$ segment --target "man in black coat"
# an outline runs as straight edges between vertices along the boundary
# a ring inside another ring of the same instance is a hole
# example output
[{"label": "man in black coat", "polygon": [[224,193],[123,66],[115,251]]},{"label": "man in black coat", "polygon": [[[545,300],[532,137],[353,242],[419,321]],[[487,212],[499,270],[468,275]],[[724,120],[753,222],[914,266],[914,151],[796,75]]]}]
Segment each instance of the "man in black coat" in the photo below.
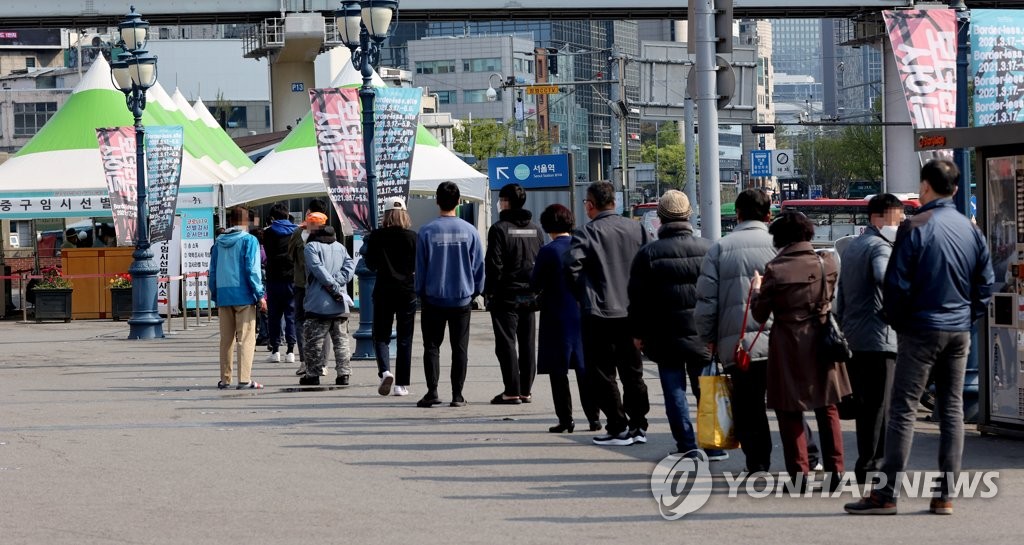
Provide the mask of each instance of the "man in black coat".
[{"label": "man in black coat", "polygon": [[[689,221],[692,211],[688,198],[681,191],[669,190],[660,199],[657,212],[661,223],[658,233],[659,239],[642,247],[632,262],[628,287],[629,300],[628,313],[629,325],[635,346],[657,364],[665,398],[666,412],[679,455],[698,449],[686,397],[687,374],[696,398],[700,397],[698,378],[711,357],[707,344],[700,340],[693,313],[698,300],[696,286],[704,258],[711,244],[708,240],[694,236],[693,228]],[[727,459],[725,451],[709,450],[706,455],[713,460]]]},{"label": "man in black coat", "polygon": [[499,192],[499,220],[488,230],[488,241],[485,259],[485,277],[484,292],[495,335],[495,350],[503,377],[504,391],[491,400],[491,404],[518,404],[532,401],[531,391],[536,372],[536,333],[535,316],[537,309],[536,295],[530,283],[536,257],[544,242],[543,233],[538,225],[532,221],[532,212],[523,208],[526,201],[526,191],[519,184],[506,184]]}]

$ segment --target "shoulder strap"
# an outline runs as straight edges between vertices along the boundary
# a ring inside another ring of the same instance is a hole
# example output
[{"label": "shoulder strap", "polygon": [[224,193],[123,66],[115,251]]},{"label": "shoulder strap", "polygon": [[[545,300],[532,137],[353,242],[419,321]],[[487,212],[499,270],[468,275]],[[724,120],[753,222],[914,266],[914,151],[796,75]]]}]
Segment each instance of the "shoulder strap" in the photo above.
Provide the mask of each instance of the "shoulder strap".
[{"label": "shoulder strap", "polygon": [[822,296],[821,294],[822,301],[819,310],[825,307],[831,300],[828,296],[827,292],[826,275],[823,259],[820,255],[817,255],[818,260],[821,271],[821,282]]}]

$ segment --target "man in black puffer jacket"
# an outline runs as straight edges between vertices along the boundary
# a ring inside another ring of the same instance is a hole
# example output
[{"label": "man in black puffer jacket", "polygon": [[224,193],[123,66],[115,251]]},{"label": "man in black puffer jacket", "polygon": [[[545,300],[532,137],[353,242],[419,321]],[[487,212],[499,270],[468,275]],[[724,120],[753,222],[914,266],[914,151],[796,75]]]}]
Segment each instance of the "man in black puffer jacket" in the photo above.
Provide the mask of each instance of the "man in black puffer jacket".
[{"label": "man in black puffer jacket", "polygon": [[[636,347],[657,364],[665,398],[666,412],[679,455],[698,449],[691,420],[685,391],[688,374],[696,399],[700,397],[698,378],[711,356],[706,343],[702,342],[697,331],[694,314],[698,298],[696,287],[704,258],[711,244],[707,239],[695,237],[689,219],[693,209],[684,193],[670,189],[659,199],[658,216],[662,223],[658,233],[659,239],[642,247],[632,262],[628,287],[628,322]],[[722,459],[725,453],[721,451],[708,451],[709,458]]]},{"label": "man in black puffer jacket", "polygon": [[484,292],[495,335],[495,351],[503,374],[504,392],[491,399],[492,404],[518,404],[531,401],[531,390],[536,371],[536,337],[535,316],[537,308],[536,297],[530,282],[536,256],[544,243],[543,232],[532,220],[531,212],[523,208],[526,201],[526,191],[519,184],[506,184],[499,192],[499,220],[488,230],[488,241],[485,259],[485,277]]}]

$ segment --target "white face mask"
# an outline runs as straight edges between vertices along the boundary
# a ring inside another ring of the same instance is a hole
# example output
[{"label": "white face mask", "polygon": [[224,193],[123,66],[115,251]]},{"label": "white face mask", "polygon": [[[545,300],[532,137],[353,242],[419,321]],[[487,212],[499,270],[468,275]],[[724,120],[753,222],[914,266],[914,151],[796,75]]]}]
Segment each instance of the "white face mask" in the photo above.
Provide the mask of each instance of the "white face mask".
[{"label": "white face mask", "polygon": [[303,230],[300,236],[303,241],[304,242],[308,241],[309,235],[310,235],[309,231],[305,230]]},{"label": "white face mask", "polygon": [[884,226],[879,229],[882,236],[891,242],[895,241],[898,229],[898,226]]}]

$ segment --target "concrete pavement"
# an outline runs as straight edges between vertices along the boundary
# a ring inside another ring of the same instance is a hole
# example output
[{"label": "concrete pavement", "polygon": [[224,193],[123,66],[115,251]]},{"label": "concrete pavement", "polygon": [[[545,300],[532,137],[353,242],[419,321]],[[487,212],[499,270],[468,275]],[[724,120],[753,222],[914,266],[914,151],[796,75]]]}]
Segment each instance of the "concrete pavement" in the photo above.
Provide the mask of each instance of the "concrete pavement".
[{"label": "concrete pavement", "polygon": [[[547,378],[538,376],[532,405],[491,407],[487,401],[502,388],[488,315],[478,311],[473,317],[466,408],[417,408],[414,403],[424,392],[419,330],[414,350],[412,396],[378,397],[374,362],[353,362],[353,387],[314,391],[298,388],[293,365],[263,363],[267,351],[258,346],[254,375],[267,389],[253,392],[217,391],[217,322],[154,341],[126,341],[127,324],[103,321],[33,324],[0,321],[0,544],[201,543],[657,543],[959,543],[1016,544],[1024,526],[1019,515],[1024,495],[1024,442],[968,432],[964,469],[1000,469],[999,493],[994,499],[957,500],[952,518],[927,515],[927,499],[903,500],[900,517],[854,517],[841,513],[845,499],[729,499],[721,485],[701,510],[672,523],[662,519],[650,491],[650,473],[672,447],[655,366],[645,368],[652,404],[649,444],[615,448],[590,445],[591,432],[552,436],[545,429],[555,423]],[[938,437],[936,426],[920,420],[911,467],[934,470]],[[741,471],[742,453],[732,450],[732,459],[712,465],[712,471]],[[852,423],[844,422],[848,466],[852,468],[855,449]],[[448,350],[442,351],[442,397],[448,398]],[[775,434],[774,470],[782,470],[779,437]]]}]

